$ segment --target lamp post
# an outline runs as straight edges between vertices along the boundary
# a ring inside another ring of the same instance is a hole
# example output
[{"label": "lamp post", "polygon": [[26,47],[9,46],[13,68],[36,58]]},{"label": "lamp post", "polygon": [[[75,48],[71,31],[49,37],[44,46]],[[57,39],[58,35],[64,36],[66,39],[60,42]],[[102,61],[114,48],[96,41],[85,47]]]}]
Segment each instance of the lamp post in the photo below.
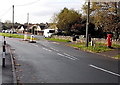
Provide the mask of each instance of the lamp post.
[{"label": "lamp post", "polygon": [[89,25],[89,21],[90,9],[90,0],[88,2],[87,14],[87,18],[86,27],[86,47],[88,47],[88,35]]}]

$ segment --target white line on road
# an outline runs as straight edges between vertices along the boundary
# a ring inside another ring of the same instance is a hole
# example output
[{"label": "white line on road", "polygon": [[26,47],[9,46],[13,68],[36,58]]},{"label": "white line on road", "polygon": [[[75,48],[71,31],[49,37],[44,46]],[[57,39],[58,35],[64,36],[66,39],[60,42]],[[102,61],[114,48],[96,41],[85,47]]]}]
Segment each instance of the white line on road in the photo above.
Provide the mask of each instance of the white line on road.
[{"label": "white line on road", "polygon": [[53,48],[49,48],[55,51],[59,52],[59,51]]},{"label": "white line on road", "polygon": [[51,52],[53,50],[46,49],[48,48],[43,48],[43,49],[48,51]]},{"label": "white line on road", "polygon": [[120,78],[120,74],[115,73],[102,68],[96,66],[91,64],[90,66],[89,64],[89,66],[97,69],[111,74],[117,76],[119,76]]},{"label": "white line on road", "polygon": [[76,59],[68,56],[62,55],[64,54],[56,53],[59,55],[67,58],[72,60],[76,60]]},{"label": "white line on road", "polygon": [[34,44],[32,44],[33,46],[38,47],[38,45]]},{"label": "white line on road", "polygon": [[64,55],[59,53],[56,53],[59,55],[64,57]]},{"label": "white line on road", "polygon": [[59,43],[55,42],[51,42],[55,44],[61,44]]},{"label": "white line on road", "polygon": [[79,59],[66,53],[63,53],[66,55],[72,58],[77,59]]}]

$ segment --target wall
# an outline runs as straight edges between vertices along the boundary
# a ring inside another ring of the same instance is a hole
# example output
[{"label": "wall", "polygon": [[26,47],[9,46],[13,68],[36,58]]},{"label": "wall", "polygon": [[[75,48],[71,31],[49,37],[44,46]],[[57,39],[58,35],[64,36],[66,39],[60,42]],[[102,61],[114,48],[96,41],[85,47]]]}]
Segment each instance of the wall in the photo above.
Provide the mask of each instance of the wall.
[{"label": "wall", "polygon": [[[107,39],[101,38],[91,38],[92,41],[99,43],[107,43]],[[60,36],[54,35],[51,37],[55,38],[68,40],[72,41],[72,38],[74,37],[68,36]],[[85,42],[85,40],[84,36],[79,36],[79,39],[76,39],[77,42]],[[118,41],[112,40],[112,43],[117,44],[119,44],[120,46],[120,40]]]}]

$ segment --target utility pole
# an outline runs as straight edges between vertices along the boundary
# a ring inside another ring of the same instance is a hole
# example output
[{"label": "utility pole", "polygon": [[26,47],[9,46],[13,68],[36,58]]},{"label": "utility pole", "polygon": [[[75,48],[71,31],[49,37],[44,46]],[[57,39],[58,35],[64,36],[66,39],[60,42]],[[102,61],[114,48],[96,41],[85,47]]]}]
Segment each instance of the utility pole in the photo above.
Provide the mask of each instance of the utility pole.
[{"label": "utility pole", "polygon": [[88,47],[88,41],[89,43],[88,38],[89,38],[88,33],[89,25],[89,21],[90,9],[90,0],[88,2],[87,14],[87,18],[86,29],[86,47]]},{"label": "utility pole", "polygon": [[29,13],[27,13],[27,25],[29,25]]},{"label": "utility pole", "polygon": [[12,18],[12,29],[14,32],[14,5],[11,7],[13,7],[13,11]]},{"label": "utility pole", "polygon": [[26,31],[28,31],[29,27],[29,13],[27,13],[27,27]]}]

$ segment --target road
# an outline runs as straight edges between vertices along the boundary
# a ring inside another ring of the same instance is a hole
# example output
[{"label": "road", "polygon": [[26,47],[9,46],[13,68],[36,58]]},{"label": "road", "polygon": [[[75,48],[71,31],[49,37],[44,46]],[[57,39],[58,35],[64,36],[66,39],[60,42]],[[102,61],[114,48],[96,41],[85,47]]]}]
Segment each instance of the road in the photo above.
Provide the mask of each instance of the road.
[{"label": "road", "polygon": [[26,41],[23,41],[20,39],[6,38],[8,44],[11,45],[12,49],[11,47],[13,53],[16,60],[16,70],[17,78],[18,82],[23,83],[116,83],[120,82],[120,72],[118,68],[119,66],[119,61],[110,58],[95,54],[82,51],[74,49],[74,48],[59,44],[59,43],[47,41],[47,40],[42,39],[42,37],[40,37],[40,40],[35,43],[30,43]]}]

